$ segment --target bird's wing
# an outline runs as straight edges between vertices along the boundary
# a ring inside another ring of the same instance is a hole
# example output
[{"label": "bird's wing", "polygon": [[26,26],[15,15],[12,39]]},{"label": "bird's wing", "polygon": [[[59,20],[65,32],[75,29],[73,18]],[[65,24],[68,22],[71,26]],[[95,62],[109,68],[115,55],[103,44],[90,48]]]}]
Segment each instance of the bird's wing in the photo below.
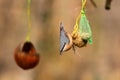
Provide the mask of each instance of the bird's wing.
[{"label": "bird's wing", "polygon": [[65,31],[62,23],[60,23],[60,54],[61,54],[66,44],[69,44],[69,40],[67,36],[66,37],[66,32]]}]

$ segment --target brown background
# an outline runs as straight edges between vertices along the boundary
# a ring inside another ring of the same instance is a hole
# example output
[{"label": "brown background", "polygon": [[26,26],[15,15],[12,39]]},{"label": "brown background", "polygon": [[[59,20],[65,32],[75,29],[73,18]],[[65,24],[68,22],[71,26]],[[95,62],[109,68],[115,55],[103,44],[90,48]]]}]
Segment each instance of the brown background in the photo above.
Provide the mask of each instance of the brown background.
[{"label": "brown background", "polygon": [[87,47],[83,48],[76,48],[76,54],[73,54],[73,53],[72,49],[67,52],[65,52],[61,57],[59,54],[59,23],[62,21],[64,25],[65,30],[70,33],[73,31],[73,27],[75,23],[75,20],[78,15],[81,8],[81,0],[32,0],[31,9],[32,24],[31,39],[37,50],[40,54],[41,58],[40,62],[38,66],[31,70],[23,70],[16,65],[13,54],[14,54],[14,50],[18,44],[22,41],[24,41],[27,34],[27,29],[26,0],[0,0],[0,80],[120,80],[120,25],[120,0],[113,0],[110,11],[106,11],[104,8],[105,2],[105,0],[93,0],[97,3],[97,8],[93,8],[95,7],[90,3],[90,0],[87,0],[86,9],[86,14],[89,20],[93,33],[93,44],[91,45],[87,45]]}]

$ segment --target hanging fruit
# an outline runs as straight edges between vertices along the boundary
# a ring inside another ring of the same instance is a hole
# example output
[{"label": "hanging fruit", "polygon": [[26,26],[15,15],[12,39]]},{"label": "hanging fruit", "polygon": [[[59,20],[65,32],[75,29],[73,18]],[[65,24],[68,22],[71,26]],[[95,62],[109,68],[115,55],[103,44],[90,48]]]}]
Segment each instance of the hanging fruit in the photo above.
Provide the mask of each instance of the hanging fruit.
[{"label": "hanging fruit", "polygon": [[88,41],[81,38],[80,34],[79,33],[75,33],[77,34],[72,36],[73,41],[73,45],[79,47],[80,48],[86,46]]},{"label": "hanging fruit", "polygon": [[37,64],[38,65],[40,59],[40,55],[36,52],[36,50],[34,46],[30,40],[31,26],[31,19],[30,10],[31,0],[27,0],[27,12],[28,26],[28,34],[27,34],[25,42],[20,43],[15,50],[14,54],[14,58],[18,66],[22,68],[22,69],[26,69],[25,70],[34,68]]},{"label": "hanging fruit", "polygon": [[15,60],[18,66],[22,68],[22,69],[26,69],[25,70],[34,68],[39,62],[40,58],[40,56],[36,51],[34,45],[30,42],[26,41],[21,43],[20,43],[15,50],[14,55]]},{"label": "hanging fruit", "polygon": [[89,23],[85,14],[84,8],[86,3],[86,0],[82,0],[82,7],[81,11],[76,20],[76,25],[75,23],[73,34],[72,32],[73,44],[78,47],[82,47],[86,46],[86,45],[88,41],[91,45],[92,43],[92,31],[91,31]]}]

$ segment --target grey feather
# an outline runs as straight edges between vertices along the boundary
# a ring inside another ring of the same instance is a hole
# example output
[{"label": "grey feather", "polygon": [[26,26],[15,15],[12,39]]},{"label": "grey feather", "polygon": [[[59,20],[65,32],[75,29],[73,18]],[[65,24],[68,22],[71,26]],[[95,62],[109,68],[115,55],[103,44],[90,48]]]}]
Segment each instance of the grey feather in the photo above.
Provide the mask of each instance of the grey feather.
[{"label": "grey feather", "polygon": [[64,27],[62,23],[60,23],[60,53],[61,55],[66,44],[69,44],[69,40],[67,36],[66,35],[66,31],[65,33]]}]

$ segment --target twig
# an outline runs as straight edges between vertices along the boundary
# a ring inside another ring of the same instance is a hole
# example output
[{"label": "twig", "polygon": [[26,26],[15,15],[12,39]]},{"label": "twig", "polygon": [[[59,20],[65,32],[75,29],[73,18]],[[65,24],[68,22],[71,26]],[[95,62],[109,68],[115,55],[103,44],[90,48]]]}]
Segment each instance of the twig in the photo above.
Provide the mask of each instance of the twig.
[{"label": "twig", "polygon": [[105,7],[106,10],[110,10],[111,6],[111,4],[112,0],[106,0]]},{"label": "twig", "polygon": [[95,8],[97,8],[97,7],[96,3],[92,0],[90,0],[90,1]]}]

